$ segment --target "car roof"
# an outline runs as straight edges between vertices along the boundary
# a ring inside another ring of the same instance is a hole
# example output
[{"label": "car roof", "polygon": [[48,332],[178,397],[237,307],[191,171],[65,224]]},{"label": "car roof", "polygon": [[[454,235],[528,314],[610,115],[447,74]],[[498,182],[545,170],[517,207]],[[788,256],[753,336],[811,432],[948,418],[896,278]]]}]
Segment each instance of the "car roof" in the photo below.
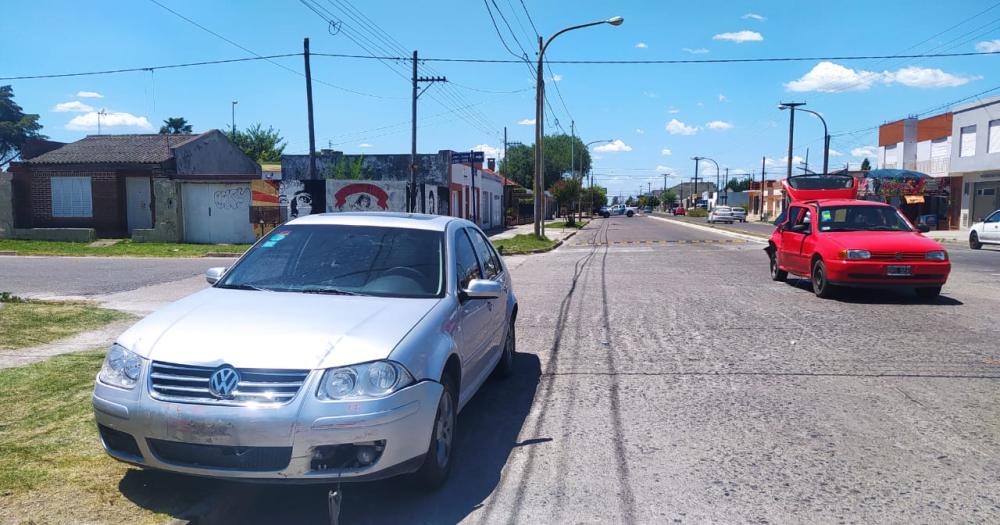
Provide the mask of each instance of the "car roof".
[{"label": "car roof", "polygon": [[390,212],[341,212],[337,213],[330,213],[314,214],[294,219],[285,224],[292,225],[335,225],[358,226],[379,226],[383,227],[416,229],[434,231],[445,231],[449,223],[460,219],[453,217],[427,214]]}]

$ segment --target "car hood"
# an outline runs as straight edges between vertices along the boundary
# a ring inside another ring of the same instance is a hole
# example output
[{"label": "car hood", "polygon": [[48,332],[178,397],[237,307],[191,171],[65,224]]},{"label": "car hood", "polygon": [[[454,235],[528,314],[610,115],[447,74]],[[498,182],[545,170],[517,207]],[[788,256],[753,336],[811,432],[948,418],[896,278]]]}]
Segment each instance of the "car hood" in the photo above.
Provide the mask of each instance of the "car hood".
[{"label": "car hood", "polygon": [[172,304],[140,321],[119,337],[118,343],[148,359],[174,363],[208,366],[227,364],[240,368],[310,369],[331,367],[387,358],[403,337],[441,300],[327,295],[208,288]]},{"label": "car hood", "polygon": [[869,232],[828,232],[823,235],[832,240],[834,244],[843,249],[862,249],[874,252],[924,252],[944,249],[939,243],[916,232],[892,232],[883,231]]}]

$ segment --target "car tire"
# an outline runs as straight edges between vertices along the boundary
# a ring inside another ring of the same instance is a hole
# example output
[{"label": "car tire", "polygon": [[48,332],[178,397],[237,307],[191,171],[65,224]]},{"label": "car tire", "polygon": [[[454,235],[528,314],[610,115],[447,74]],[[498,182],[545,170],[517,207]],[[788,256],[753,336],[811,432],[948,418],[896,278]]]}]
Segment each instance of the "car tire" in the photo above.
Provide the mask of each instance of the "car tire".
[{"label": "car tire", "polygon": [[815,296],[826,299],[831,298],[835,295],[835,289],[834,285],[830,284],[826,272],[825,265],[822,260],[817,260],[813,266],[810,279]]},{"label": "car tire", "polygon": [[628,212],[627,213],[627,217],[633,217],[634,213],[635,212],[630,211]]},{"label": "car tire", "polygon": [[915,291],[918,297],[923,300],[933,300],[937,298],[940,294],[942,287],[940,286],[935,286],[933,287],[926,287],[916,288]]},{"label": "car tire", "polygon": [[430,443],[422,465],[414,476],[414,480],[419,486],[428,490],[434,490],[443,485],[449,476],[454,457],[455,432],[457,421],[457,390],[453,380],[449,375],[445,375],[441,381],[443,389],[433,426]]},{"label": "car tire", "polygon": [[787,272],[780,269],[778,262],[776,253],[772,253],[770,256],[770,274],[772,281],[783,282],[787,279]]},{"label": "car tire", "polygon": [[504,379],[513,375],[514,369],[514,358],[516,351],[516,336],[514,319],[511,319],[505,340],[501,356],[493,372],[494,377],[500,379]]},{"label": "car tire", "polygon": [[969,240],[969,247],[973,250],[978,250],[982,248],[982,244],[979,240],[978,235],[974,230],[970,235]]}]

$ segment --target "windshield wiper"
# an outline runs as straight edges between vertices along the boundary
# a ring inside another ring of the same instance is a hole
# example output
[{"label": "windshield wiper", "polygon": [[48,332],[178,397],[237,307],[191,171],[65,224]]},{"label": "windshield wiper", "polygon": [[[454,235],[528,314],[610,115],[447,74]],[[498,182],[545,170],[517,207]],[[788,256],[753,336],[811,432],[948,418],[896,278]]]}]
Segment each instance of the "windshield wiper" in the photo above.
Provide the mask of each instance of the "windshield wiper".
[{"label": "windshield wiper", "polygon": [[842,232],[859,231],[855,228],[839,227],[826,227],[821,229],[821,231],[826,232]]},{"label": "windshield wiper", "polygon": [[254,285],[248,284],[225,284],[223,285],[217,285],[216,288],[230,289],[245,290],[262,291],[269,292],[275,290],[259,287]]},{"label": "windshield wiper", "polygon": [[353,296],[358,296],[363,294],[358,293],[335,288],[312,288],[308,289],[293,290],[301,293],[318,294],[338,295]]}]

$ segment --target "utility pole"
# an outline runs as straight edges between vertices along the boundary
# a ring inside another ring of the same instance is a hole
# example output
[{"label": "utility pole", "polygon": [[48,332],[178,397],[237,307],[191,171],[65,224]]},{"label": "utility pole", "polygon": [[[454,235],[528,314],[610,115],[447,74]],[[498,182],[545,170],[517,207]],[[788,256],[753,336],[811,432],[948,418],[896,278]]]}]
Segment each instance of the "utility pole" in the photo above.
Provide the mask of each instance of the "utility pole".
[{"label": "utility pole", "polygon": [[544,44],[543,37],[538,36],[539,52],[536,75],[536,109],[534,183],[534,234],[539,237],[544,235],[544,163],[543,151],[544,117],[543,105],[544,97],[544,79],[543,64]]},{"label": "utility pole", "polygon": [[507,128],[508,127],[504,126],[504,133],[503,156],[503,164],[500,164],[500,167],[505,168],[499,170],[502,176],[506,177],[505,161],[506,161],[508,143],[507,132]]},{"label": "utility pole", "polygon": [[793,176],[792,170],[792,166],[794,135],[794,121],[795,109],[800,106],[807,104],[803,102],[789,102],[785,103],[781,103],[779,107],[781,109],[790,109],[789,137],[787,159],[787,177],[789,178]]},{"label": "utility pole", "polygon": [[766,156],[762,156],[762,169],[761,184],[760,203],[760,207],[759,214],[762,219],[764,210],[764,192],[766,177]]},{"label": "utility pole", "polygon": [[106,110],[102,108],[97,114],[98,135],[101,135],[101,117],[107,115]]},{"label": "utility pole", "polygon": [[[418,91],[420,82],[445,82],[448,80],[444,77],[418,77],[418,52],[414,49],[412,57],[412,77],[411,140],[410,175],[409,188],[407,198],[407,211],[412,214],[415,210],[415,200],[417,195],[416,172],[418,167],[416,159],[417,151],[417,102],[420,95],[423,91]],[[425,213],[426,203],[426,198],[421,198],[421,213]],[[421,185],[421,196],[423,197],[423,185]],[[429,86],[429,84],[424,90],[425,91]]]},{"label": "utility pole", "polygon": [[308,176],[309,180],[314,180],[316,173],[315,144],[314,121],[312,89],[310,61],[309,42],[309,38],[304,38],[304,66],[306,85],[307,107],[308,124],[309,146],[309,169]]},{"label": "utility pole", "polygon": [[234,139],[235,136],[235,107],[238,103],[238,101],[234,100],[231,104],[232,115],[231,134]]},{"label": "utility pole", "polygon": [[728,166],[725,170],[725,174],[723,190],[723,205],[728,204],[728,193],[729,171]]},{"label": "utility pole", "polygon": [[695,203],[693,204],[697,205],[698,185],[698,179],[699,163],[700,159],[696,157],[695,159],[696,163],[695,173],[694,178],[694,186],[692,195],[694,196]]}]

